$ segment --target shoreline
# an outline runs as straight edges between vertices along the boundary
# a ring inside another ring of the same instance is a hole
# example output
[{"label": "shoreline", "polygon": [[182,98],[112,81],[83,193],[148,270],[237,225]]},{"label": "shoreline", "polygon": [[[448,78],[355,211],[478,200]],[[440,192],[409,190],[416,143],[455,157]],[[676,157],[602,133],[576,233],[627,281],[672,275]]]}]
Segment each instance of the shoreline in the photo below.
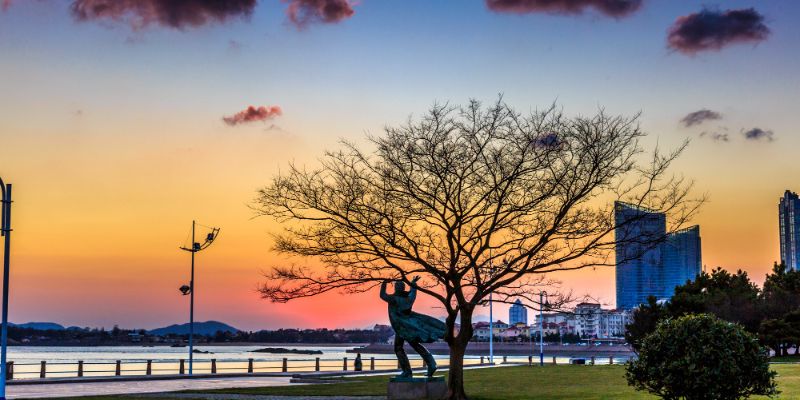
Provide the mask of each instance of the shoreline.
[{"label": "shoreline", "polygon": [[[613,356],[618,357],[632,357],[636,355],[629,346],[618,345],[610,346],[598,346],[560,345],[545,344],[543,353],[549,356],[574,357],[588,357],[592,356],[603,357]],[[506,355],[513,356],[539,354],[539,346],[537,342],[532,349],[530,343],[494,343],[493,350],[494,354],[499,356]],[[392,344],[370,344],[365,346],[347,351],[347,353],[386,354],[394,354],[394,348]],[[470,342],[467,347],[465,355],[474,356],[487,356],[489,352],[489,343],[483,342]],[[424,345],[433,355],[449,355],[449,346],[443,342],[437,342]],[[406,352],[410,354],[415,353],[407,343],[405,346]]]},{"label": "shoreline", "polygon": [[[293,343],[277,342],[273,343],[267,342],[221,342],[219,343],[195,343],[194,347],[213,347],[258,346],[306,347],[360,347],[369,345],[369,343]],[[167,343],[149,343],[143,344],[127,343],[90,344],[62,343],[8,343],[8,347],[130,347],[153,348],[175,348],[188,347],[188,345],[180,346],[173,346]]]}]

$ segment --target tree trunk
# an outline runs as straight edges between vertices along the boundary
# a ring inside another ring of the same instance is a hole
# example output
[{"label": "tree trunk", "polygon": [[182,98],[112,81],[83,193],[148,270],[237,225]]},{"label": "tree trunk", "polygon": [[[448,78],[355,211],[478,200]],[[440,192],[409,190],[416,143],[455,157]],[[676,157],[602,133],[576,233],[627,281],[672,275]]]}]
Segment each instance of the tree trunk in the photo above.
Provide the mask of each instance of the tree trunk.
[{"label": "tree trunk", "polygon": [[450,354],[450,361],[448,377],[448,400],[466,400],[467,398],[464,388],[464,357],[467,346],[473,334],[472,323],[472,310],[461,310],[460,327],[458,335],[453,335],[456,316],[448,316],[446,322],[448,326],[448,334],[445,339],[448,342]]},{"label": "tree trunk", "polygon": [[467,398],[464,388],[464,377],[463,362],[466,349],[466,343],[461,343],[461,341],[457,341],[450,345],[450,364],[448,376],[448,400],[463,400]]}]

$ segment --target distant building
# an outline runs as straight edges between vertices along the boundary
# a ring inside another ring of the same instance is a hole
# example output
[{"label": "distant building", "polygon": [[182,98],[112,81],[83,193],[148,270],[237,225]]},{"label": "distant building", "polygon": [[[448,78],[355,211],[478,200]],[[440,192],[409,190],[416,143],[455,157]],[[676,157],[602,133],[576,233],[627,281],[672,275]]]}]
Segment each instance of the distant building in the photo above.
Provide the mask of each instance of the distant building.
[{"label": "distant building", "polygon": [[620,338],[624,336],[627,324],[631,323],[632,315],[630,310],[614,310],[602,309],[599,303],[579,303],[572,312],[563,312],[543,314],[541,319],[537,314],[535,329],[539,328],[539,324],[543,323],[543,330],[545,335],[552,334],[574,334],[584,338]]},{"label": "distant building", "polygon": [[792,270],[797,270],[800,265],[800,200],[796,193],[786,190],[783,197],[779,200],[779,218],[780,240],[780,254],[782,262]]},{"label": "distant building", "polygon": [[514,325],[520,323],[527,325],[527,308],[522,304],[521,300],[517,299],[513,305],[509,309],[509,324]]},{"label": "distant building", "polygon": [[666,292],[664,298],[671,298],[674,293],[674,288],[696,278],[702,269],[701,250],[701,242],[699,228],[697,225],[674,232],[668,235],[662,247],[662,270],[665,287]]},{"label": "distant building", "polygon": [[615,238],[618,243],[616,247],[616,293],[617,307],[623,309],[632,309],[645,302],[650,295],[660,299],[668,299],[673,295],[675,286],[685,284],[687,280],[693,280],[701,270],[701,241],[698,225],[669,234],[666,231],[666,214],[623,202],[615,202]]},{"label": "distant building", "polygon": [[[473,338],[479,341],[489,341],[490,333],[490,323],[481,321],[473,324]],[[492,324],[492,328],[494,341],[501,341],[506,332],[510,326],[499,319]]]}]

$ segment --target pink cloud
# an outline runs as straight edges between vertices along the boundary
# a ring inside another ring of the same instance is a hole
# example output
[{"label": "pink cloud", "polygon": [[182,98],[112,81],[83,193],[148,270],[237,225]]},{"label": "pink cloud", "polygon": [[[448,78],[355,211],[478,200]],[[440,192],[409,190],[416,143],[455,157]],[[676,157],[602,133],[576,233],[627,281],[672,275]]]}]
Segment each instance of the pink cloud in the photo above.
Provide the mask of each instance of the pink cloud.
[{"label": "pink cloud", "polygon": [[245,18],[251,15],[258,0],[109,0],[72,0],[71,11],[74,18],[79,21],[100,20],[104,19],[128,24],[134,29],[141,29],[155,24],[161,26],[179,29],[190,27],[198,27],[213,23],[221,23],[233,18]]},{"label": "pink cloud", "polygon": [[235,126],[243,123],[258,122],[263,122],[276,117],[282,115],[282,109],[278,106],[271,106],[267,107],[263,106],[258,107],[250,106],[247,109],[230,116],[223,117],[223,121],[230,126]]},{"label": "pink cloud", "polygon": [[288,3],[288,7],[286,11],[289,21],[301,30],[311,23],[337,23],[351,17],[354,13],[351,3],[347,0],[282,0]]}]

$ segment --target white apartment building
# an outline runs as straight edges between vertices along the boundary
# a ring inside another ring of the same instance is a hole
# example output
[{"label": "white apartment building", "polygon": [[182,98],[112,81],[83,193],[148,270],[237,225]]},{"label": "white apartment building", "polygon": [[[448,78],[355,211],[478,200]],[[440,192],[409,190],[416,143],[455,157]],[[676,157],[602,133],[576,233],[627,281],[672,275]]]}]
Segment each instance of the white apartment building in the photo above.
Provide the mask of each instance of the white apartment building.
[{"label": "white apartment building", "polygon": [[[545,334],[576,334],[582,337],[593,338],[618,338],[624,336],[626,325],[631,322],[631,312],[627,310],[612,310],[602,309],[599,303],[579,303],[572,312],[547,313],[543,315],[543,329]],[[537,313],[535,327],[542,323]]]}]

